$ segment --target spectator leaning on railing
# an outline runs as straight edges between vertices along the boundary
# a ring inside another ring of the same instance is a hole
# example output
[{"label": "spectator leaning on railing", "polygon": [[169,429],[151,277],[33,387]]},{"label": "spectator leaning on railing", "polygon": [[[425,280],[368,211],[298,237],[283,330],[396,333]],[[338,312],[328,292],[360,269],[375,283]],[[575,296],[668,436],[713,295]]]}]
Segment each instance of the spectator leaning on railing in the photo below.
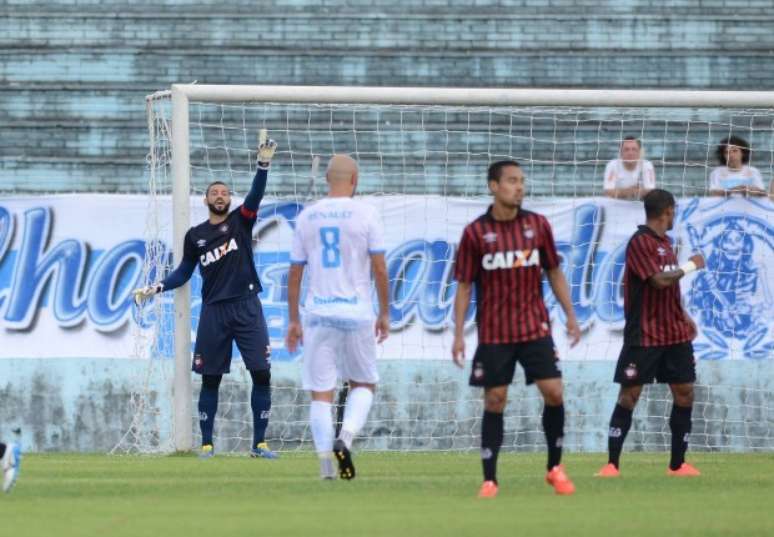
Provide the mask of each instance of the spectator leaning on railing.
[{"label": "spectator leaning on railing", "polygon": [[642,158],[642,146],[640,140],[633,136],[628,136],[623,139],[619,149],[619,157],[608,162],[605,169],[604,180],[604,194],[612,198],[638,200],[645,196],[649,191],[655,188],[655,171],[651,162]]},{"label": "spectator leaning on railing", "polygon": [[749,144],[745,139],[737,136],[730,136],[722,140],[717,147],[716,155],[721,165],[713,169],[709,179],[709,195],[722,196],[736,193],[749,196],[761,196],[766,195],[765,189],[761,175],[757,168],[748,165],[751,152]]}]

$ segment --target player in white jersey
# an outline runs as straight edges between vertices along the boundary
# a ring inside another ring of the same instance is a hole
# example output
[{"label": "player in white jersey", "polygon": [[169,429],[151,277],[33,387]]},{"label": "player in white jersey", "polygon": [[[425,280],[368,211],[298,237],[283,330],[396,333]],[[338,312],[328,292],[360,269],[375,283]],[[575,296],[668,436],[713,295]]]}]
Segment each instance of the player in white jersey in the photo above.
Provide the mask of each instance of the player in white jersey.
[{"label": "player in white jersey", "polygon": [[604,194],[609,197],[623,199],[631,199],[636,200],[641,199],[651,190],[655,188],[655,171],[651,162],[642,158],[642,149],[640,140],[633,136],[627,136],[623,140],[619,150],[619,158],[609,161],[606,166],[604,176]]},{"label": "player in white jersey", "polygon": [[[340,478],[351,479],[356,475],[350,452],[353,439],[364,425],[372,403],[374,390],[379,379],[376,364],[376,343],[386,339],[389,329],[388,284],[382,226],[376,208],[352,198],[358,182],[358,166],[348,155],[334,155],[329,162],[326,175],[329,191],[328,196],[303,210],[297,218],[291,254],[288,288],[289,321],[286,346],[293,353],[299,343],[303,343],[302,385],[311,395],[310,424],[323,478],[335,478],[332,457],[337,457]],[[338,376],[348,382],[350,389],[345,408],[341,432],[335,442],[331,410]],[[303,326],[300,319],[299,304],[302,277],[305,266],[308,273],[308,286],[305,297]],[[375,319],[371,295],[371,274],[373,270],[379,305],[379,315]]]},{"label": "player in white jersey", "polygon": [[741,194],[747,196],[762,196],[766,194],[762,177],[758,169],[748,165],[751,151],[748,142],[743,138],[736,136],[731,136],[722,140],[716,150],[716,155],[721,165],[713,169],[709,181],[710,195],[720,195]]},{"label": "player in white jersey", "polygon": [[5,444],[0,441],[0,470],[2,470],[2,489],[4,493],[9,493],[15,484],[18,477],[21,460],[21,448],[18,442]]}]

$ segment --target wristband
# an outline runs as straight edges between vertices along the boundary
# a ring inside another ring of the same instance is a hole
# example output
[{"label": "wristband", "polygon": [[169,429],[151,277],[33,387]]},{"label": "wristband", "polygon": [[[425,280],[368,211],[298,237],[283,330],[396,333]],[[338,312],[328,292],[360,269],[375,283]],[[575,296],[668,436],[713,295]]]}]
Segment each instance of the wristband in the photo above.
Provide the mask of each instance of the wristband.
[{"label": "wristband", "polygon": [[690,260],[680,265],[679,269],[683,271],[683,273],[686,275],[697,270],[697,266],[696,265],[693,261]]}]

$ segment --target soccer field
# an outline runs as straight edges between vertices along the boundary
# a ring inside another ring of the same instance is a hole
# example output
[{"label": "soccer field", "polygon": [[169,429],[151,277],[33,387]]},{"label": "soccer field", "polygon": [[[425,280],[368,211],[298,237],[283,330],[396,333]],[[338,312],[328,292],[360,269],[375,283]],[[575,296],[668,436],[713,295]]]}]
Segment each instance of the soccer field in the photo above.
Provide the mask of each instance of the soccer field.
[{"label": "soccer field", "polygon": [[203,535],[313,536],[504,535],[605,536],[610,534],[680,536],[774,535],[771,501],[774,494],[774,455],[690,454],[689,459],[703,471],[703,477],[691,479],[668,478],[664,475],[668,454],[624,454],[622,480],[593,479],[592,474],[604,461],[604,455],[569,455],[565,461],[579,491],[572,497],[557,497],[543,481],[543,454],[503,454],[499,470],[500,494],[494,501],[475,498],[480,479],[477,454],[426,454],[365,453],[357,457],[359,476],[355,481],[321,482],[317,477],[317,461],[311,453],[287,454],[279,461],[254,460],[243,457],[221,457],[202,462],[190,455],[152,458],[91,455],[30,455],[25,458],[19,483],[13,493],[0,499],[0,535],[37,536],[125,536],[161,535],[167,537]]}]

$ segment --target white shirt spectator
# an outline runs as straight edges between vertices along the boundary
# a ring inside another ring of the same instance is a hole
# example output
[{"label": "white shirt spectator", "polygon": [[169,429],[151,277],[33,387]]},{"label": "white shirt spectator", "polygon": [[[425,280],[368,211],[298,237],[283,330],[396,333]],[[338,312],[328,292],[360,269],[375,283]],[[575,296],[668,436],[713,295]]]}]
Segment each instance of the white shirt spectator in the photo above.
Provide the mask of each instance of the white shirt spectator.
[{"label": "white shirt spectator", "polygon": [[741,169],[733,170],[725,166],[721,166],[714,168],[710,176],[710,191],[730,190],[740,186],[754,187],[761,190],[765,190],[762,177],[758,169],[744,164]]},{"label": "white shirt spectator", "polygon": [[651,162],[647,160],[638,160],[636,167],[632,170],[626,169],[622,159],[618,158],[608,162],[605,169],[603,190],[611,190],[629,188],[637,186],[644,190],[651,190],[655,188],[655,171]]}]

